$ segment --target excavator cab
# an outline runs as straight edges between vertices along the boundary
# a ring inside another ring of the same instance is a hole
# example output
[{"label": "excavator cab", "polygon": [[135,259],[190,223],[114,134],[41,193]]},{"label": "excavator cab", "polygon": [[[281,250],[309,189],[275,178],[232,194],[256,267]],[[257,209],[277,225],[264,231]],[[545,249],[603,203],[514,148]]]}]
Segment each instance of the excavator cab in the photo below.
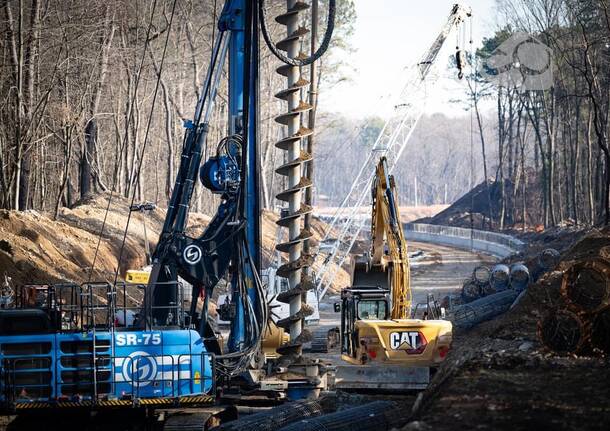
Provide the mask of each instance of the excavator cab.
[{"label": "excavator cab", "polygon": [[389,319],[389,307],[390,290],[377,286],[358,286],[344,289],[341,294],[341,303],[340,307],[341,315],[341,354],[348,355],[353,358],[357,358],[357,352],[360,345],[358,330],[356,322],[361,320],[368,321],[382,321]]},{"label": "excavator cab", "polygon": [[341,356],[345,363],[336,367],[335,388],[343,390],[357,390],[408,391],[425,389],[429,384],[431,372],[443,360],[449,349],[451,342],[451,323],[443,320],[391,319],[391,289],[378,286],[354,286],[343,289],[340,303],[335,303],[335,311],[341,312],[341,326],[340,330]]}]

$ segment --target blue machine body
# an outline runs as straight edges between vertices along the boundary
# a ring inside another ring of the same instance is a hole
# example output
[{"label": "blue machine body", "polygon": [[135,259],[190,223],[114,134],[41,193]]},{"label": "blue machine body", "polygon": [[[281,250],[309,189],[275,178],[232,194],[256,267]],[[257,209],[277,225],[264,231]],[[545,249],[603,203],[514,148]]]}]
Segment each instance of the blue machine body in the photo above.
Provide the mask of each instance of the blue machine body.
[{"label": "blue machine body", "polygon": [[208,353],[197,331],[180,329],[156,331],[106,331],[0,336],[0,360],[3,365],[0,387],[0,405],[20,408],[47,406],[68,402],[77,403],[73,406],[98,404],[112,406],[116,405],[115,400],[126,401],[122,404],[152,404],[156,401],[175,400],[176,404],[188,404],[193,396],[210,394],[214,387],[213,356]]},{"label": "blue machine body", "polygon": [[[258,36],[253,36],[246,42],[246,0],[228,0],[225,5],[219,21],[219,30],[230,31],[231,37],[229,47],[229,134],[244,133],[246,143],[242,156],[245,160],[245,168],[242,174],[242,216],[246,222],[245,230],[246,244],[242,253],[249,256],[249,261],[260,267],[260,203],[258,193],[259,168],[258,163],[258,119],[257,115],[258,75]],[[244,298],[240,297],[235,280],[232,280],[232,298],[235,305],[235,317],[231,323],[231,331],[228,344],[229,351],[239,351],[246,344]],[[254,270],[247,265],[243,270],[243,276],[248,289],[249,301],[255,308],[258,300],[255,290]],[[252,56],[256,58],[246,58],[246,43]],[[244,111],[246,105],[248,110],[247,115]]]},{"label": "blue machine body", "polygon": [[[194,121],[186,123],[186,134],[181,163],[166,215],[165,223],[153,256],[153,266],[148,285],[139,287],[145,291],[143,302],[137,305],[139,323],[116,325],[116,291],[105,292],[105,307],[91,306],[87,316],[74,318],[66,329],[62,296],[50,297],[37,308],[27,304],[20,310],[12,310],[24,316],[33,311],[51,323],[42,324],[40,331],[20,331],[17,324],[10,323],[10,312],[0,316],[0,326],[7,321],[10,329],[0,333],[0,408],[11,409],[62,406],[137,406],[201,404],[212,402],[215,390],[215,354],[221,353],[217,342],[207,333],[207,302],[219,280],[224,277],[231,263],[239,262],[239,272],[231,275],[231,296],[235,311],[227,346],[229,352],[243,351],[251,340],[248,317],[259,305],[256,274],[260,267],[260,218],[258,132],[258,26],[256,5],[243,0],[227,0],[218,23],[220,33],[215,51],[219,56],[212,61]],[[241,137],[239,155],[232,146],[227,153],[213,157],[200,166],[209,127],[209,115],[200,113],[213,105],[217,87],[215,78],[222,70],[224,52],[229,62],[229,135]],[[185,234],[189,204],[198,172],[205,186],[224,196],[217,213],[201,237],[192,238]],[[177,285],[179,276],[192,285],[191,298],[185,298]],[[83,313],[83,305],[77,300],[70,314]],[[242,243],[230,242],[239,235],[246,235]],[[200,314],[196,305],[202,297],[205,301]],[[104,314],[105,324],[96,323],[100,313]],[[190,311],[180,308],[190,299]],[[228,51],[223,51],[223,41],[228,39]],[[95,323],[86,324],[88,318]]]}]

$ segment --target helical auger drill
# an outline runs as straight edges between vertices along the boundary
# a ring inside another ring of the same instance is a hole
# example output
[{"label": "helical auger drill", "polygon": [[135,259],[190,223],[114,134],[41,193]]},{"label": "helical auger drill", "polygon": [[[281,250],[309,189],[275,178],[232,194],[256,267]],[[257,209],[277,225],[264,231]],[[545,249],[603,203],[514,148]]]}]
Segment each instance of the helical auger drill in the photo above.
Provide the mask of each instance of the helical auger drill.
[{"label": "helical auger drill", "polygon": [[[285,163],[276,169],[277,174],[287,177],[287,188],[278,194],[275,198],[288,204],[277,222],[278,225],[288,229],[287,241],[276,245],[277,250],[288,255],[288,261],[277,270],[278,275],[287,278],[289,282],[289,290],[278,295],[277,301],[289,304],[289,316],[277,322],[278,326],[290,331],[290,342],[278,350],[281,354],[296,355],[301,354],[301,345],[310,338],[310,332],[304,329],[304,319],[314,311],[306,302],[307,291],[315,287],[315,283],[306,269],[312,265],[314,256],[302,254],[303,242],[311,237],[312,233],[302,227],[302,218],[307,214],[312,212],[312,207],[303,202],[303,193],[305,189],[312,186],[312,182],[304,176],[305,165],[312,160],[312,155],[303,150],[303,141],[313,134],[313,130],[303,125],[302,116],[314,108],[301,98],[310,83],[302,74],[302,67],[312,63],[322,55],[328,47],[334,26],[335,0],[329,2],[328,23],[325,36],[318,50],[311,57],[301,51],[302,42],[310,30],[299,24],[302,20],[301,14],[310,8],[309,4],[295,0],[287,0],[287,11],[275,18],[276,22],[286,27],[287,36],[274,45],[265,26],[265,19],[262,20],[262,32],[269,49],[284,63],[276,69],[278,73],[287,79],[287,87],[274,96],[287,102],[287,111],[277,116],[274,120],[287,128],[284,138],[275,143],[276,147],[286,152]],[[261,15],[264,18],[264,1],[260,1]]]}]

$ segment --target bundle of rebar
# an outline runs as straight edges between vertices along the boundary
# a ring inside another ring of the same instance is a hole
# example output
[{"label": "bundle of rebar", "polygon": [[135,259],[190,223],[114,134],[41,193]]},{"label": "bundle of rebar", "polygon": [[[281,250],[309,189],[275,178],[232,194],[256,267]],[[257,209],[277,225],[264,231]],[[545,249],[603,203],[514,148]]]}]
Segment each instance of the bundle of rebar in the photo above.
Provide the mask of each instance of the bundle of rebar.
[{"label": "bundle of rebar", "polygon": [[585,313],[595,313],[610,305],[610,267],[608,263],[600,259],[594,259],[576,263],[569,268],[564,274],[562,283],[561,292],[568,303],[574,308]]},{"label": "bundle of rebar", "polygon": [[468,303],[473,301],[492,292],[490,290],[490,279],[491,273],[490,269],[486,266],[481,265],[474,268],[470,278],[466,279],[463,284],[461,295],[463,303]]},{"label": "bundle of rebar", "polygon": [[455,328],[466,329],[474,326],[477,324],[492,318],[507,311],[518,296],[519,292],[510,289],[504,291],[489,295],[478,299],[469,303],[455,307],[453,314],[452,322]]},{"label": "bundle of rebar", "polygon": [[577,354],[597,350],[610,354],[610,263],[603,259],[594,258],[576,262],[564,272],[561,285],[561,294],[563,301],[563,305],[547,313],[540,321],[538,325],[539,338],[545,347],[559,354]]},{"label": "bundle of rebar", "polygon": [[266,411],[256,413],[234,421],[229,422],[213,429],[215,431],[274,431],[286,426],[298,420],[310,419],[334,411],[334,402],[330,399],[320,399],[316,400],[308,400],[300,401],[284,404]]},{"label": "bundle of rebar", "polygon": [[587,343],[590,336],[590,325],[588,321],[583,319],[575,313],[564,309],[560,309],[549,312],[540,322],[538,329],[539,337],[542,343],[548,348],[560,354],[577,353],[581,351]]},{"label": "bundle of rebar", "polygon": [[530,276],[529,269],[522,263],[516,263],[510,266],[510,288],[520,291],[524,290],[530,283]]},{"label": "bundle of rebar", "polygon": [[399,418],[404,416],[401,411],[394,402],[386,401],[376,401],[325,415],[311,418],[306,418],[293,423],[281,429],[281,431],[349,431],[353,430],[366,431],[382,431],[389,430],[399,425]]},{"label": "bundle of rebar", "polygon": [[497,264],[492,268],[491,273],[491,277],[490,281],[495,290],[495,291],[499,292],[508,289],[510,285],[510,269],[507,265],[503,264]]},{"label": "bundle of rebar", "polygon": [[464,282],[462,287],[461,296],[462,301],[467,304],[484,297],[509,289],[523,291],[529,284],[531,279],[529,269],[522,263],[515,263],[510,267],[504,264],[498,264],[492,267],[491,269],[485,266],[479,266],[474,269],[471,277]]},{"label": "bundle of rebar", "polygon": [[472,278],[475,283],[480,286],[484,286],[490,282],[491,274],[490,269],[486,266],[481,265],[474,268],[472,275]]},{"label": "bundle of rebar", "polygon": [[537,259],[536,264],[532,272],[532,280],[536,281],[545,273],[555,268],[558,264],[560,260],[560,254],[557,250],[549,248],[544,250],[539,254]]},{"label": "bundle of rebar", "polygon": [[479,285],[472,280],[468,279],[464,283],[462,287],[462,299],[464,303],[469,303],[477,299],[481,296],[481,289]]}]

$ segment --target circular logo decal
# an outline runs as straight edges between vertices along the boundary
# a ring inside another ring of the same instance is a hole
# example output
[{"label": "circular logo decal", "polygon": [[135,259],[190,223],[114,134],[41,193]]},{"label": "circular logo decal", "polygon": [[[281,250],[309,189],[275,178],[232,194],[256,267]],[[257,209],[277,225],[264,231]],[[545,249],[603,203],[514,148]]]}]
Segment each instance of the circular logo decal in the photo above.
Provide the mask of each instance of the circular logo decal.
[{"label": "circular logo decal", "polygon": [[130,382],[132,386],[141,387],[148,386],[157,374],[157,364],[154,358],[150,356],[147,352],[137,351],[132,353],[124,360],[122,370],[123,377],[125,381]]},{"label": "circular logo decal", "polygon": [[185,262],[191,265],[195,265],[201,260],[202,256],[202,251],[200,247],[193,244],[188,246],[184,249],[183,256]]}]

